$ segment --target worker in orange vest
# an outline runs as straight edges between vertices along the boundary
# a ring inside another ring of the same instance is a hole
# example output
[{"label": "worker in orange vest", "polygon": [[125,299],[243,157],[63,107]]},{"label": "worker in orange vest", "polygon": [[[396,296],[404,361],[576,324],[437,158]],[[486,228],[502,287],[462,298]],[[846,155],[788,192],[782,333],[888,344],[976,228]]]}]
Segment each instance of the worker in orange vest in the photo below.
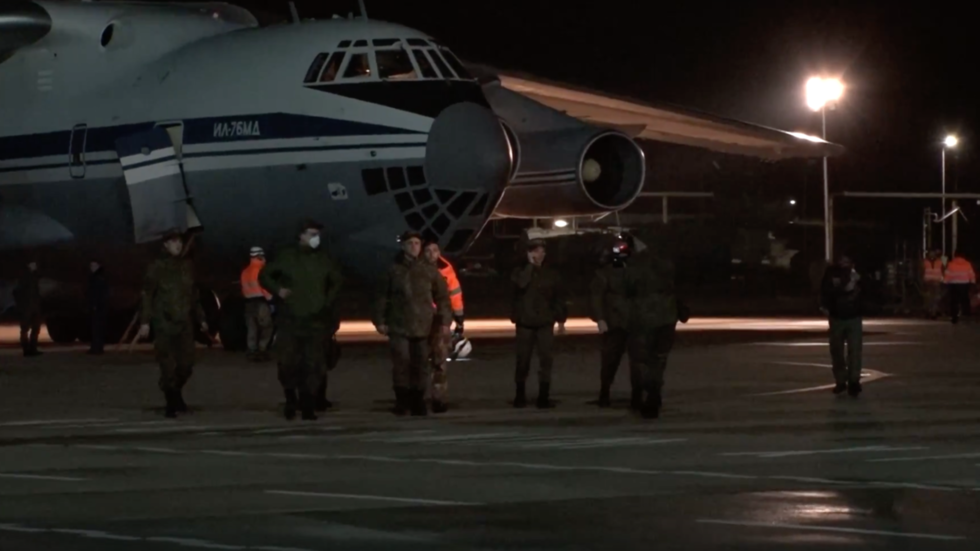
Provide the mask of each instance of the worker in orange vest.
[{"label": "worker in orange vest", "polygon": [[971,287],[976,284],[976,276],[972,264],[963,256],[961,252],[957,251],[952,259],[948,264],[945,271],[944,280],[948,288],[950,299],[950,308],[952,323],[957,324],[961,311],[964,316],[969,316],[971,312],[970,295]]},{"label": "worker in orange vest", "polygon": [[930,250],[923,262],[923,269],[922,273],[924,306],[927,315],[930,319],[934,319],[938,318],[943,290],[944,272],[944,267],[939,250]]},{"label": "worker in orange vest", "polygon": [[449,355],[450,344],[454,338],[458,339],[462,338],[464,323],[464,307],[462,290],[458,279],[452,265],[443,257],[438,243],[430,240],[424,245],[424,254],[426,261],[435,266],[446,282],[452,311],[456,326],[452,335],[447,334],[442,331],[441,320],[435,319],[430,338],[431,354],[430,358],[431,368],[432,403],[431,408],[433,413],[444,413],[448,409],[446,398],[448,386],[447,369],[447,359]]},{"label": "worker in orange vest", "polygon": [[250,263],[241,273],[241,286],[242,294],[245,299],[245,315],[248,334],[247,339],[247,358],[251,361],[266,361],[270,359],[267,350],[273,331],[272,313],[270,303],[272,296],[266,289],[262,288],[259,282],[259,276],[266,263],[264,251],[261,247],[255,246],[250,249]]}]

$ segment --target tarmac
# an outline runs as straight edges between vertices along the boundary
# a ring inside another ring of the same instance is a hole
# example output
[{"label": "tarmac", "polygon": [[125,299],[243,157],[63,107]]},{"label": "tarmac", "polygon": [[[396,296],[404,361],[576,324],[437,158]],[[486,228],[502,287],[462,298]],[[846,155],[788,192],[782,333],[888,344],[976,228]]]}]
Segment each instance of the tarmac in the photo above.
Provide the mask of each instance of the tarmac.
[{"label": "tarmac", "polygon": [[3,327],[0,333],[0,421],[0,549],[8,551],[66,550],[95,551],[219,549],[269,551],[465,549],[487,550],[736,549],[979,549],[980,537],[980,325],[874,319],[866,322],[864,392],[859,398],[833,395],[824,321],[809,319],[725,319],[696,320],[681,330],[669,367],[661,419],[645,422],[627,411],[628,375],[625,361],[617,378],[614,408],[597,409],[598,339],[585,320],[569,322],[568,334],[556,341],[555,410],[512,409],[513,343],[500,319],[467,322],[475,353],[450,367],[450,413],[422,418],[392,416],[388,349],[357,324],[345,326],[342,362],[331,374],[330,397],[337,406],[314,422],[284,421],[274,363],[248,364],[241,355],[201,347],[195,374],[185,393],[193,412],[174,421],[162,418],[153,357],[146,346],[89,357],[80,346],[45,346],[44,357],[21,358]]}]

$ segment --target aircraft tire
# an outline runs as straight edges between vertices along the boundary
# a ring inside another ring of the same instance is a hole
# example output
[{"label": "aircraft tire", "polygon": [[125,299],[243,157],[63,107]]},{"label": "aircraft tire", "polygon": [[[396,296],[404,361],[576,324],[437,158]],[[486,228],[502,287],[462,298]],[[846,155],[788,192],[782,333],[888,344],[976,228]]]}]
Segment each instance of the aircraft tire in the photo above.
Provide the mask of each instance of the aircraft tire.
[{"label": "aircraft tire", "polygon": [[223,348],[227,351],[237,352],[246,350],[247,344],[247,330],[244,317],[244,300],[239,297],[229,297],[222,304],[220,312],[220,321],[218,325],[218,332]]},{"label": "aircraft tire", "polygon": [[46,321],[46,326],[51,340],[57,344],[70,344],[75,342],[79,338],[80,330],[78,320],[68,316],[51,316]]}]

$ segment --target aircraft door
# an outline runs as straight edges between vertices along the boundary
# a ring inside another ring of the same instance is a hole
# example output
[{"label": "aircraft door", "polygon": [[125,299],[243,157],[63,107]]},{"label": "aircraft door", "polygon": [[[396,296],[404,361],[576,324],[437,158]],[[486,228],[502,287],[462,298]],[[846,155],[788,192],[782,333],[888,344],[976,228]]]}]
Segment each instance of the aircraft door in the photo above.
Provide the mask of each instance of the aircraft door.
[{"label": "aircraft door", "polygon": [[85,156],[87,137],[87,124],[80,124],[73,127],[70,138],[69,149],[69,171],[72,178],[80,179],[85,177],[86,168],[85,163]]},{"label": "aircraft door", "polygon": [[177,156],[178,147],[176,147],[170,130],[160,125],[144,132],[116,140],[116,149],[124,174],[131,206],[135,243],[143,243],[153,241],[172,231],[183,232],[200,225],[192,206],[184,182],[181,163]]}]

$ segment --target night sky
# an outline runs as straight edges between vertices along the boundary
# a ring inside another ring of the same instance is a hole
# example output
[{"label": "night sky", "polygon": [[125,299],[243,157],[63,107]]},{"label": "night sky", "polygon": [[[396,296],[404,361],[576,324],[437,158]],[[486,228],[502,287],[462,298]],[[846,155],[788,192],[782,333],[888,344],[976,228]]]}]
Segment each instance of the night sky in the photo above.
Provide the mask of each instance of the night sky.
[{"label": "night sky", "polygon": [[[980,115],[974,107],[980,86],[974,74],[979,43],[976,30],[964,12],[919,2],[914,9],[861,2],[688,2],[656,3],[607,0],[590,3],[497,0],[493,1],[367,0],[369,16],[412,26],[436,36],[467,60],[643,100],[666,101],[769,126],[820,134],[820,118],[805,107],[803,90],[806,79],[815,74],[842,76],[848,88],[838,110],[828,113],[828,138],[847,147],[845,156],[831,161],[831,190],[904,191],[940,191],[940,141],[950,131],[960,136],[960,147],[948,160],[948,188],[980,193],[978,155],[980,148]],[[738,183],[748,173],[774,197],[803,197],[808,217],[820,217],[820,164],[792,161],[788,168],[757,171],[745,160],[729,160],[730,169],[715,177]],[[916,236],[923,203],[861,201],[859,205],[840,206],[842,214],[896,224],[895,232]],[[298,0],[300,16],[320,18],[356,10],[355,0]],[[689,175],[718,156],[666,155],[674,165],[690,164]],[[287,2],[243,1],[237,4],[287,16]],[[698,188],[698,184],[682,178],[665,184],[672,189]],[[972,204],[966,212],[980,225],[980,207]],[[668,173],[684,173],[684,166],[664,167]]]}]

